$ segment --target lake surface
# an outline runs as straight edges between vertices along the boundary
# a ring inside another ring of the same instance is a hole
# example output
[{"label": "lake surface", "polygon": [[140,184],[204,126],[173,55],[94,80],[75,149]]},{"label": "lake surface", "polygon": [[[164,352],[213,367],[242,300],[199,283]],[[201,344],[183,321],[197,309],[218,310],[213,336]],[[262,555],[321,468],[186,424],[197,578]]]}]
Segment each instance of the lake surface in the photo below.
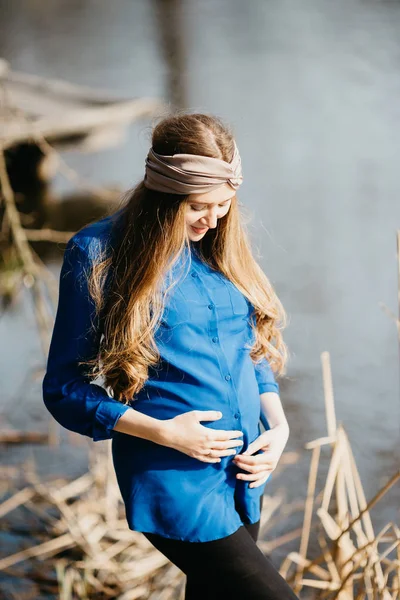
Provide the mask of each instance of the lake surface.
[{"label": "lake surface", "polygon": [[[191,109],[217,114],[233,125],[243,162],[244,182],[238,195],[251,219],[249,230],[263,268],[272,281],[288,313],[289,323],[285,338],[291,353],[287,377],[281,382],[282,398],[291,428],[288,450],[300,450],[307,441],[326,434],[320,354],[330,351],[337,416],[349,435],[367,497],[371,498],[399,466],[399,348],[395,323],[383,312],[382,303],[397,315],[396,229],[400,228],[400,69],[400,4],[396,2],[305,0],[264,1],[214,0],[175,2],[170,16],[156,16],[159,3],[140,0],[62,2],[62,0],[0,2],[0,54],[16,70],[111,90],[124,96],[151,96],[170,101],[172,93]],[[39,396],[43,364],[30,300],[28,296],[0,319],[3,412],[14,426],[41,427],[47,418]],[[95,184],[117,184],[128,189],[143,176],[144,160],[150,143],[151,121],[141,121],[131,127],[124,145],[88,156],[71,152],[64,155],[69,165]],[[74,447],[49,453],[45,447],[30,450],[46,472],[67,465],[72,474],[82,468],[82,450]],[[310,455],[305,454],[299,464],[269,484],[272,492],[278,485],[287,486],[289,499],[305,497]],[[398,520],[399,488],[391,491],[372,513],[376,531],[390,520]],[[167,61],[168,41],[160,32],[161,18],[166,18],[176,54]],[[19,447],[2,458],[3,463],[17,462],[27,451]],[[59,194],[70,190],[70,185],[57,176],[53,186]],[[328,465],[326,450],[323,469]],[[56,274],[59,264],[51,265]]]}]

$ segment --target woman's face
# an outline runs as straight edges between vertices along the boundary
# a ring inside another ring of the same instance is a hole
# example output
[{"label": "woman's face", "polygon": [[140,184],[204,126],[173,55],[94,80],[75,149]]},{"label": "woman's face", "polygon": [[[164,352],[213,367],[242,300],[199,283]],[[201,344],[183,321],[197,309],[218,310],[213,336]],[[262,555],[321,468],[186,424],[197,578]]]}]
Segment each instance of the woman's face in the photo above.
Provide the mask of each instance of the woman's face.
[{"label": "woman's face", "polygon": [[225,215],[228,211],[230,207],[232,198],[235,196],[235,192],[229,184],[225,183],[212,191],[200,194],[191,194],[187,200],[186,223],[189,239],[193,241],[197,241],[201,239],[209,229],[217,227],[217,220]]}]

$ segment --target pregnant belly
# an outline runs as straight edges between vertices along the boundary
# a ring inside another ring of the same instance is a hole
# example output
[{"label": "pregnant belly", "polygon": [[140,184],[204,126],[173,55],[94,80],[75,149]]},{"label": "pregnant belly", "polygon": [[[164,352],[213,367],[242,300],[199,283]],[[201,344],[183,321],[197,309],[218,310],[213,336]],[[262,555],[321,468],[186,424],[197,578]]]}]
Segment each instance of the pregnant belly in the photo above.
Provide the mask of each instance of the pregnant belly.
[{"label": "pregnant belly", "polygon": [[[249,393],[244,396],[245,400],[242,407],[234,409],[225,401],[217,402],[214,395],[198,397],[196,403],[193,398],[187,399],[184,397],[169,397],[159,396],[151,398],[139,398],[134,400],[131,404],[132,408],[153,418],[164,420],[172,419],[177,416],[190,411],[195,410],[200,411],[199,421],[202,426],[215,430],[232,431],[242,431],[243,437],[243,445],[242,450],[244,451],[249,443],[255,439],[259,433],[260,407],[259,395],[254,399]],[[212,410],[219,410],[222,414],[221,418],[210,421],[201,421],[201,412]]]},{"label": "pregnant belly", "polygon": [[165,446],[145,439],[114,431],[112,438],[112,453],[114,466],[120,486],[130,488],[135,482],[146,481],[155,477],[172,478],[178,483],[183,482],[182,477],[189,477],[198,482],[204,480],[205,478],[222,482],[233,477],[233,471],[236,467],[232,461],[233,456],[222,457],[220,463],[207,463],[169,446]]},{"label": "pregnant belly", "polygon": [[210,399],[199,398],[197,402],[192,399],[176,398],[157,397],[149,399],[136,399],[131,403],[131,407],[141,413],[157,419],[164,420],[170,419],[187,412],[194,410],[204,411],[217,410],[222,413],[222,417],[213,421],[202,421],[201,424],[207,427],[215,429],[237,429],[237,425],[233,417],[233,411],[227,404],[219,403],[210,395]]}]

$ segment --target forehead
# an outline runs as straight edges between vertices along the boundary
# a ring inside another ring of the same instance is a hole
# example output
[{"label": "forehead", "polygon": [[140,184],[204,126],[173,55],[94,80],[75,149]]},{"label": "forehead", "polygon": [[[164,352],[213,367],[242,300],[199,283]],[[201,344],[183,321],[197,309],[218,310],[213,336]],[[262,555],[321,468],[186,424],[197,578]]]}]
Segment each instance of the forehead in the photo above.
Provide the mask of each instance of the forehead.
[{"label": "forehead", "polygon": [[229,184],[225,183],[217,188],[208,192],[200,194],[190,194],[188,200],[191,202],[202,204],[217,204],[234,197],[235,191]]}]

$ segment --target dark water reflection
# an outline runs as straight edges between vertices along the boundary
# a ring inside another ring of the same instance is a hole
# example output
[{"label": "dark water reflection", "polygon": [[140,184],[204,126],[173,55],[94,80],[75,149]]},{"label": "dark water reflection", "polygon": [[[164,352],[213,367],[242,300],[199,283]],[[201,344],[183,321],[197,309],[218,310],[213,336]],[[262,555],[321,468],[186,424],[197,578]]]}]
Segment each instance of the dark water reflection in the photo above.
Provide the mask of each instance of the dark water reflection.
[{"label": "dark water reflection", "polygon": [[[182,2],[179,31],[173,17],[167,17],[173,40],[160,34],[155,2],[122,0],[117,3],[95,0],[77,2],[4,0],[0,2],[0,54],[10,61],[14,69],[113,90],[127,96],[151,95],[186,103],[190,108],[216,113],[233,124],[242,156],[245,180],[239,195],[253,219],[249,228],[263,265],[291,317],[286,336],[292,355],[287,380],[282,383],[282,396],[292,428],[289,449],[299,449],[307,441],[326,433],[320,355],[326,349],[331,355],[338,420],[345,423],[369,499],[398,467],[400,407],[398,345],[395,326],[379,305],[384,302],[395,314],[397,293],[395,233],[400,224],[398,161],[400,154],[399,66],[400,38],[400,5],[396,2],[297,0],[244,2],[216,0]],[[38,405],[39,381],[20,389],[24,369],[41,366],[30,303],[25,300],[14,312],[4,316],[0,322],[2,344],[3,396],[8,404],[15,398],[41,423],[44,410]],[[126,189],[142,177],[151,127],[148,121],[131,126],[129,138],[122,147],[87,156],[69,152],[65,157],[70,165],[96,184],[117,184]],[[377,528],[398,517],[399,494],[394,489],[372,514]],[[308,461],[306,456],[284,481],[292,498],[305,496]],[[55,183],[57,191],[64,192],[69,186],[59,178]],[[171,61],[164,58],[173,48],[180,55]],[[33,450],[44,461],[44,450]]]}]

